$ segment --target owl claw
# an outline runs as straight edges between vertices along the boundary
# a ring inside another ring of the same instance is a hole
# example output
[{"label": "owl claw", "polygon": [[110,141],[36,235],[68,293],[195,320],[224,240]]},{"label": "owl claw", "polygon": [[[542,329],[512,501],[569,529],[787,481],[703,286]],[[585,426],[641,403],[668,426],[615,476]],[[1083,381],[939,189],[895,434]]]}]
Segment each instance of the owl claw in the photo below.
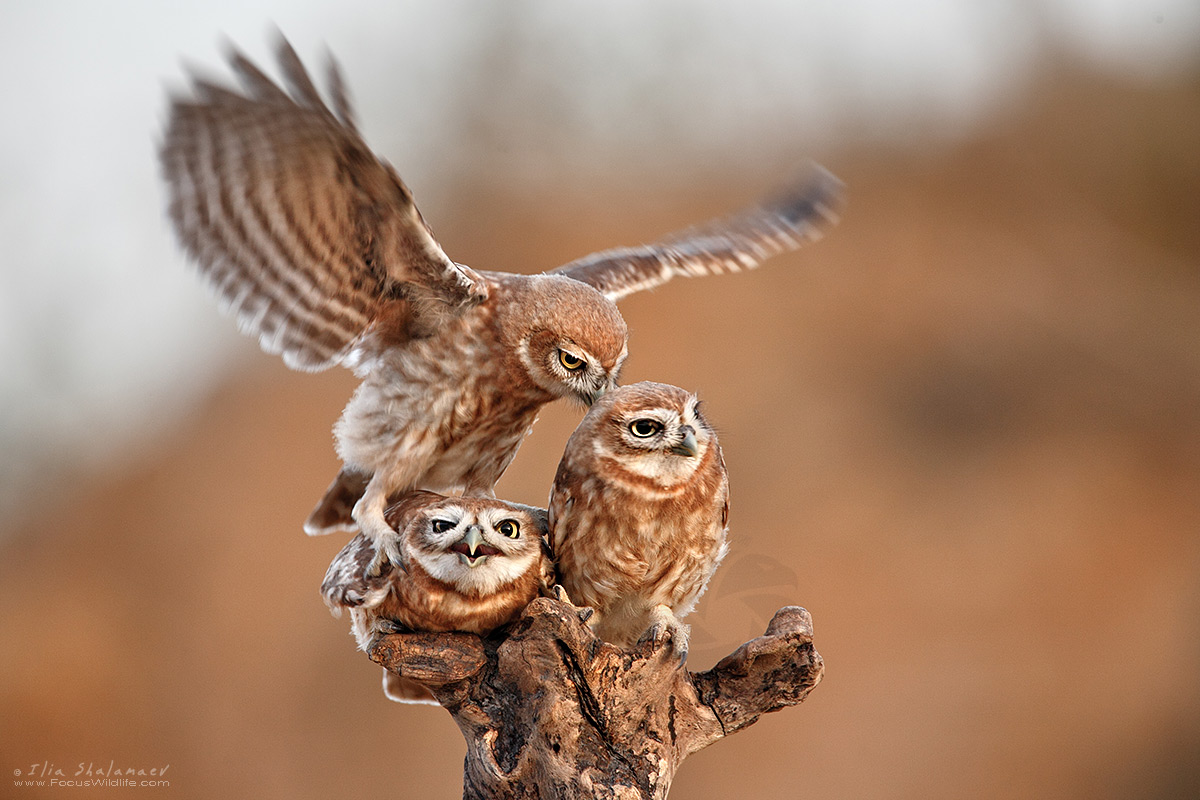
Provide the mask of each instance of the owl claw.
[{"label": "owl claw", "polygon": [[369,579],[378,577],[382,574],[385,564],[390,564],[402,571],[407,572],[404,566],[404,562],[400,552],[400,537],[394,533],[389,531],[386,535],[382,537],[376,544],[375,554],[364,571],[364,576]]},{"label": "owl claw", "polygon": [[656,623],[644,632],[637,642],[638,646],[649,645],[655,650],[667,642],[669,636],[669,632],[666,626],[660,623]]},{"label": "owl claw", "polygon": [[565,589],[559,584],[555,584],[551,590],[554,599],[573,607],[580,622],[586,623],[594,616],[594,609],[591,607],[577,607],[571,600]]},{"label": "owl claw", "polygon": [[672,614],[659,614],[657,619],[638,640],[638,647],[649,646],[651,652],[656,651],[665,645],[670,643],[675,654],[680,660],[681,665],[686,662],[690,635],[690,626],[681,622]]},{"label": "owl claw", "polygon": [[375,630],[378,635],[389,635],[409,632],[409,630],[398,622],[394,620],[386,618],[381,618],[375,621]]}]

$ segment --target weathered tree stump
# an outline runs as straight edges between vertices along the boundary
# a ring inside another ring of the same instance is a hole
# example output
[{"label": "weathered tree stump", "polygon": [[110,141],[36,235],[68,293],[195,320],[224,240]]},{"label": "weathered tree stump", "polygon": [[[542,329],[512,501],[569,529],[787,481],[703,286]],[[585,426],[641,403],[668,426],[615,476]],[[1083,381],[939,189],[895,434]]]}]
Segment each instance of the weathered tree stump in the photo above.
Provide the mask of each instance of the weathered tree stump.
[{"label": "weathered tree stump", "polygon": [[426,684],[454,718],[467,742],[464,776],[464,800],[499,798],[665,798],[678,765],[690,754],[757,721],[762,714],[802,702],[823,677],[823,661],[813,646],[811,615],[801,607],[784,607],[775,614],[764,635],[744,644],[710,670],[696,674],[681,667],[669,644],[656,648],[649,644],[627,651],[599,641],[581,619],[581,610],[551,598],[536,599],[513,626],[485,638],[469,634],[404,633],[381,636],[371,648],[370,657],[391,671]]}]

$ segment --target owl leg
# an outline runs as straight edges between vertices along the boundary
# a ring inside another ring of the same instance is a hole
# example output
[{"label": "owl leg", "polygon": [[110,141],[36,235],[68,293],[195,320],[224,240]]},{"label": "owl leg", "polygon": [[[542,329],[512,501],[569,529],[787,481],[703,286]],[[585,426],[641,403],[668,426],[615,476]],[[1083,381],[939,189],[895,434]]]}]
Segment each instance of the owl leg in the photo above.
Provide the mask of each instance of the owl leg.
[{"label": "owl leg", "polygon": [[374,556],[363,573],[368,578],[376,577],[380,574],[385,558],[402,571],[406,569],[402,558],[400,536],[386,521],[384,512],[387,506],[388,490],[380,475],[376,474],[367,485],[363,495],[354,507],[352,515],[364,535],[372,541],[376,548]]},{"label": "owl leg", "polygon": [[656,648],[660,647],[670,641],[675,652],[682,662],[686,661],[690,634],[690,626],[684,623],[676,616],[671,608],[663,603],[652,608],[649,615],[652,621],[650,626],[642,635],[639,640],[639,644],[649,642]]}]

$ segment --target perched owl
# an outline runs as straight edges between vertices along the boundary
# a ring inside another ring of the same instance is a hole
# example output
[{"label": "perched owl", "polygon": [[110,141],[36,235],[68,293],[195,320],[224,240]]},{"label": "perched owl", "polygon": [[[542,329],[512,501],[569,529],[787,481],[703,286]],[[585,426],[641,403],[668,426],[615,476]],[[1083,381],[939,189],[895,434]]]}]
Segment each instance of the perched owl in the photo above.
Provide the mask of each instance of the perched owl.
[{"label": "perched owl", "polygon": [[[541,509],[485,498],[451,497],[417,490],[389,508],[385,516],[403,541],[403,570],[385,562],[377,576],[363,574],[376,549],[363,533],[357,535],[339,552],[328,568],[321,590],[326,603],[336,615],[344,608],[350,608],[353,635],[364,651],[378,635],[399,630],[439,632],[460,631],[485,634],[515,619],[534,598],[545,592],[552,582],[553,567],[545,547],[548,515]],[[427,701],[433,698],[426,688],[384,670],[384,689],[390,698],[405,701]]]},{"label": "perched owl", "polygon": [[681,621],[693,608],[727,549],[728,485],[726,470],[716,434],[701,414],[696,396],[676,386],[645,382],[613,389],[591,407],[567,444],[556,475],[549,508],[551,539],[558,570],[558,582],[574,604],[593,607],[592,627],[601,639],[625,647],[646,636],[658,642],[670,637],[679,655],[686,657],[689,628]]},{"label": "perched owl", "polygon": [[337,67],[330,63],[331,109],[324,101],[290,45],[281,36],[278,51],[286,91],[235,50],[229,56],[240,90],[193,78],[193,96],[173,98],[160,154],[174,229],[199,271],[241,328],[294,368],[315,371],[341,363],[363,380],[334,429],[343,468],[306,522],[308,534],[361,530],[376,548],[367,570],[377,575],[385,559],[401,561],[398,538],[383,517],[388,504],[414,488],[488,497],[545,403],[564,396],[589,404],[614,386],[626,354],[627,328],[613,301],[677,277],[742,270],[818,237],[840,194],[840,182],[822,170],[773,202],[642,247],[604,251],[536,276],[477,271],[449,260],[423,220],[410,193],[392,167],[372,154],[356,127]]}]

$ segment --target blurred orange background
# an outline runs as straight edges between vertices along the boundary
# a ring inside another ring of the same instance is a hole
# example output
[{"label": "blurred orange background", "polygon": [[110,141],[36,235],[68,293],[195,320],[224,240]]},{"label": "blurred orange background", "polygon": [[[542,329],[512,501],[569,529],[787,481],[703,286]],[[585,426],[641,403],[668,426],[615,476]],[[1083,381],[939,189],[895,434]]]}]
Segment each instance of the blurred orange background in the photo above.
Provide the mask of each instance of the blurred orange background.
[{"label": "blurred orange background", "polygon": [[[677,282],[621,304],[632,334],[624,381],[660,380],[698,391],[720,433],[732,482],[731,553],[693,617],[692,669],[704,669],[761,630],[777,606],[797,603],[811,610],[828,675],[808,700],[688,759],[676,778],[673,797],[984,798],[1179,798],[1200,796],[1200,76],[1196,71],[1153,82],[1127,79],[1054,60],[990,123],[938,147],[825,144],[816,153],[848,186],[843,222],[820,243],[742,275]],[[356,384],[348,373],[296,374],[230,332],[231,371],[201,397],[193,413],[130,457],[62,476],[53,473],[0,542],[0,767],[12,771],[49,760],[72,774],[79,761],[170,767],[168,795],[313,798],[359,793],[389,797],[458,797],[463,743],[449,715],[437,708],[396,706],[381,695],[378,668],[355,650],[346,622],[327,615],[316,589],[340,538],[305,539],[299,525],[338,467],[329,430]],[[750,202],[788,173],[750,151],[657,182],[614,168],[597,182],[563,167],[520,183],[481,170],[460,172],[438,190],[447,203],[423,209],[451,258],[476,267],[536,272],[606,246],[637,243]],[[549,407],[498,489],[499,496],[544,506],[557,459],[581,412],[566,405]],[[12,787],[4,778],[0,796],[51,797],[54,791]]]}]

